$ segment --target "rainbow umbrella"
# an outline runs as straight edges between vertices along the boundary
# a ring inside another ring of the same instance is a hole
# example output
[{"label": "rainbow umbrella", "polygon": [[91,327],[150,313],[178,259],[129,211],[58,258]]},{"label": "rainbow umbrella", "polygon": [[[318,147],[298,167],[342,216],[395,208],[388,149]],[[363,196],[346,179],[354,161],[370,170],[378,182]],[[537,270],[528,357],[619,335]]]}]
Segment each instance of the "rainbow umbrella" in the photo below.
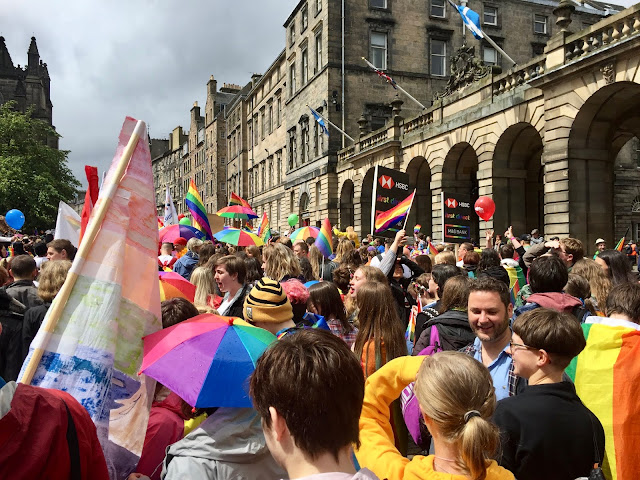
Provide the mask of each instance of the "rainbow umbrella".
[{"label": "rainbow umbrella", "polygon": [[221,209],[217,212],[218,217],[219,216],[228,218],[245,219],[245,220],[258,218],[258,216],[251,208],[241,205],[231,205],[233,206],[228,206]]},{"label": "rainbow umbrella", "polygon": [[177,238],[181,237],[187,240],[194,237],[203,240],[205,239],[205,235],[197,229],[188,225],[171,225],[158,230],[160,244],[161,242],[174,242]]},{"label": "rainbow umbrella", "polygon": [[211,314],[204,314],[159,331],[143,338],[144,350],[141,372],[153,378],[170,389],[192,406],[198,408],[225,407],[253,407],[249,395],[248,378],[254,370],[258,358],[277,337],[263,329],[255,327],[240,319],[231,317],[223,317]]},{"label": "rainbow umbrella", "polygon": [[264,245],[264,241],[258,236],[250,232],[241,229],[233,228],[224,228],[223,230],[214,234],[214,237],[221,242],[227,243],[238,246],[249,246],[251,245],[260,246]]},{"label": "rainbow umbrella", "polygon": [[184,298],[193,303],[195,295],[196,287],[179,274],[174,272],[159,272],[160,293],[161,301],[173,298]]},{"label": "rainbow umbrella", "polygon": [[307,226],[296,229],[290,236],[291,241],[294,242],[298,240],[305,240],[310,237],[317,238],[318,234],[321,230],[317,227],[310,226]]}]

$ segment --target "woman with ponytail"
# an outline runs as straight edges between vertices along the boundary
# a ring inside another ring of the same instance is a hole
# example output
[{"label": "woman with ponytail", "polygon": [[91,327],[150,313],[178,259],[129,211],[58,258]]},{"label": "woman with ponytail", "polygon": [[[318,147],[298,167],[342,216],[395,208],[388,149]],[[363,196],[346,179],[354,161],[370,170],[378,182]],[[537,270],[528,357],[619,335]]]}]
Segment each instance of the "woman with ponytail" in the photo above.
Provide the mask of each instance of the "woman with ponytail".
[{"label": "woman with ponytail", "polygon": [[[402,357],[390,361],[366,382],[364,402],[360,420],[360,434],[361,446],[356,453],[360,465],[373,471],[378,477],[393,480],[408,479],[449,480],[514,480],[513,474],[490,459],[496,454],[499,444],[499,431],[490,421],[496,402],[493,384],[488,370],[480,363],[463,353],[450,351],[443,351],[428,357]],[[426,457],[415,456],[410,460],[402,456],[393,446],[393,437],[388,421],[390,404],[399,397],[404,387],[413,381],[422,416],[433,438],[434,454]]]}]

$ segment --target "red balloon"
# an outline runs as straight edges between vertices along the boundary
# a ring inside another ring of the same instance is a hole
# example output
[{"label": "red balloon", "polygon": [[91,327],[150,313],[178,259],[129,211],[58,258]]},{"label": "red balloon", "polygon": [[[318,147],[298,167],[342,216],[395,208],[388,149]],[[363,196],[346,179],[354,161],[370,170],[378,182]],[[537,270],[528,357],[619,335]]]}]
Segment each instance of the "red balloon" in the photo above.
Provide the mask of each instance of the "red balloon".
[{"label": "red balloon", "polygon": [[180,220],[186,216],[183,214],[179,214],[178,216],[178,220]]},{"label": "red balloon", "polygon": [[474,208],[479,217],[484,220],[487,221],[492,217],[495,212],[495,204],[492,198],[486,196],[482,196],[477,199],[475,203]]}]

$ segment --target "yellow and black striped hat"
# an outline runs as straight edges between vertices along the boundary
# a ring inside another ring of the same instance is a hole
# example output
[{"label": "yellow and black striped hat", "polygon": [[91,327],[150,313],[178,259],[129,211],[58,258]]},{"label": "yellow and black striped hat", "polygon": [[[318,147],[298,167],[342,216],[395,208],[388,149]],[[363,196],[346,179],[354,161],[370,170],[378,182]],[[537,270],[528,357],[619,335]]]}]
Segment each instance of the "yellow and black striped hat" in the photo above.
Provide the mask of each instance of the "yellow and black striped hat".
[{"label": "yellow and black striped hat", "polygon": [[244,304],[244,319],[249,322],[257,322],[280,323],[293,319],[293,312],[292,307],[288,299],[279,282],[264,277],[257,282],[245,299]]}]

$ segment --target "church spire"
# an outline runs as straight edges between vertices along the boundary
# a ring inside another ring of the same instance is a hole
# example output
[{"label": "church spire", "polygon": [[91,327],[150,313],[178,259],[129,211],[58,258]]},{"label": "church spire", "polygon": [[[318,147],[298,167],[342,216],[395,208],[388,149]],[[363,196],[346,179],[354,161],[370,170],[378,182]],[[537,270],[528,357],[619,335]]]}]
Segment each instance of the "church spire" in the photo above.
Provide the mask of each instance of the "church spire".
[{"label": "church spire", "polygon": [[35,37],[31,37],[31,42],[28,51],[28,73],[34,74],[38,73],[39,64],[40,62],[40,58],[37,46]]},{"label": "church spire", "polygon": [[5,38],[2,36],[0,36],[0,71],[11,71],[13,74],[14,66],[11,57],[5,43]]}]

